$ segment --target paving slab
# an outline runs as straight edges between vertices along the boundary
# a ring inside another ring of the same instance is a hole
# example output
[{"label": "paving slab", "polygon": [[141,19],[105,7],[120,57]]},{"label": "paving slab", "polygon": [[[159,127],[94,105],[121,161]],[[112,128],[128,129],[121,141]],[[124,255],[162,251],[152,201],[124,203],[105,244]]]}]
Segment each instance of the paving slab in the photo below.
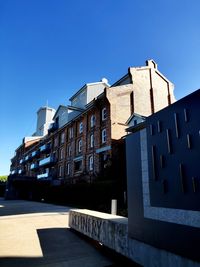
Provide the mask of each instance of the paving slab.
[{"label": "paving slab", "polygon": [[10,267],[14,266],[18,267],[29,266],[60,267],[84,267],[96,267],[115,266],[112,260],[104,255],[94,246],[72,231],[68,226],[68,215],[69,207],[60,206],[44,203],[16,200],[6,200],[0,199],[0,267]]}]

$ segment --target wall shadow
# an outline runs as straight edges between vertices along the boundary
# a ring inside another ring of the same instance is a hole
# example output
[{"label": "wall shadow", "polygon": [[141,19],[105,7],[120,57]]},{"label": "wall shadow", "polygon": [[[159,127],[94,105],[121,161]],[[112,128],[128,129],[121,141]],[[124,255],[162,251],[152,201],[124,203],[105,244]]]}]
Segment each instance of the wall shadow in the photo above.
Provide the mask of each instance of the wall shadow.
[{"label": "wall shadow", "polygon": [[0,266],[13,267],[24,267],[40,266],[52,267],[67,266],[74,267],[72,266],[109,267],[118,267],[122,266],[133,267],[139,266],[109,249],[99,245],[98,243],[68,228],[52,228],[48,229],[38,229],[37,232],[41,248],[43,253],[43,257],[33,258],[35,257],[0,257]]},{"label": "wall shadow", "polygon": [[36,213],[49,213],[54,212],[68,212],[70,208],[68,207],[51,204],[48,204],[43,202],[39,202],[20,200],[5,200],[2,198],[0,198],[0,218],[1,216],[18,215]]}]

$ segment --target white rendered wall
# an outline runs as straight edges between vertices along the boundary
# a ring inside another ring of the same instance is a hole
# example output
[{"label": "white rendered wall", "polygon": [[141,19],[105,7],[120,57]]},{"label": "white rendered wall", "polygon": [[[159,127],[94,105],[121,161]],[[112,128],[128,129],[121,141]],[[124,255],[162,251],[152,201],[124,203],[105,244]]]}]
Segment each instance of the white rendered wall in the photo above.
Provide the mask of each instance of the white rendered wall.
[{"label": "white rendered wall", "polygon": [[35,135],[38,136],[45,136],[43,135],[47,134],[48,128],[51,122],[52,124],[53,120],[52,120],[55,113],[55,110],[51,108],[45,107],[43,107],[39,109],[37,113],[37,126]]}]

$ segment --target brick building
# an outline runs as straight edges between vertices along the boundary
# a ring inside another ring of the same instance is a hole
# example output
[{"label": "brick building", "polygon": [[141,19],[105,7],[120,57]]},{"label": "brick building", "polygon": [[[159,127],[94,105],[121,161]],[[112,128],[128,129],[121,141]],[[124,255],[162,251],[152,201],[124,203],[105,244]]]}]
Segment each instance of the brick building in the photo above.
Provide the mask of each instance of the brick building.
[{"label": "brick building", "polygon": [[99,82],[86,84],[70,98],[71,105],[67,106],[59,106],[57,111],[48,107],[39,108],[38,115],[37,129],[33,136],[24,138],[20,147],[16,149],[16,153],[11,162],[11,176],[26,177],[31,177],[39,179],[50,179],[55,183],[62,181],[73,183],[82,180],[87,181],[91,181],[98,176],[106,176],[113,175],[113,170],[117,170],[118,164],[116,164],[119,156],[118,151],[121,138],[126,134],[127,122],[134,117],[133,114],[139,114],[143,117],[147,116],[169,105],[175,101],[173,90],[173,84],[158,71],[156,63],[152,60],[148,60],[145,67],[130,67],[127,74],[110,86],[105,78]]}]

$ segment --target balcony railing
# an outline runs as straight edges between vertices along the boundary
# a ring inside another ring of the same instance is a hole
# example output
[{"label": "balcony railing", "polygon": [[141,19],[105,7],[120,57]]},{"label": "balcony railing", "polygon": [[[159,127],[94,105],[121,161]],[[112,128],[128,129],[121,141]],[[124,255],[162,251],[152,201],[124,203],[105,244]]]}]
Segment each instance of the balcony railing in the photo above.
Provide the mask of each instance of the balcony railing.
[{"label": "balcony railing", "polygon": [[42,166],[52,164],[56,162],[56,161],[55,157],[51,156],[48,157],[43,159],[39,161],[39,166]]},{"label": "balcony railing", "polygon": [[30,169],[33,170],[38,168],[38,163],[35,163],[31,164],[31,165]]},{"label": "balcony railing", "polygon": [[37,179],[47,178],[49,174],[48,173],[47,171],[46,173],[40,174],[37,175]]},{"label": "balcony railing", "polygon": [[45,144],[40,147],[40,152],[46,152],[50,150],[50,143],[46,144]]},{"label": "balcony railing", "polygon": [[23,164],[25,160],[23,159],[25,158],[21,159],[19,163],[22,164]]},{"label": "balcony railing", "polygon": [[24,162],[25,162],[29,161],[32,157],[32,154],[28,155],[27,155],[24,160]]},{"label": "balcony railing", "polygon": [[37,151],[33,151],[31,155],[32,157],[33,158],[39,155],[40,151],[38,149]]}]

